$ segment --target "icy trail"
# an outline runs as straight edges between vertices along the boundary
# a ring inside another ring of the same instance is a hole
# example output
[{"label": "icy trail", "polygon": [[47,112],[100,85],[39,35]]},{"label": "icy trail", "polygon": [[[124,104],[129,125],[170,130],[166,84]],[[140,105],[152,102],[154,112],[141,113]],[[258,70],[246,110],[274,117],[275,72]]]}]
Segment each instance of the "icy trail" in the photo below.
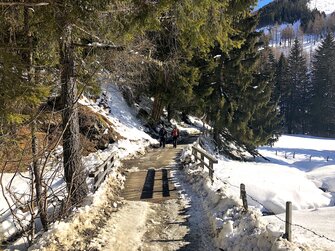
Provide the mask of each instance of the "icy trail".
[{"label": "icy trail", "polygon": [[47,243],[41,243],[32,250],[87,250],[96,251],[101,250],[124,251],[178,250],[182,251],[197,250],[216,250],[208,221],[205,217],[206,214],[196,196],[185,182],[178,182],[181,173],[178,169],[176,159],[182,148],[180,145],[177,149],[167,146],[167,148],[153,150],[139,158],[124,162],[123,171],[126,177],[124,189],[121,193],[121,198],[116,195],[116,183],[117,177],[110,177],[101,191],[99,196],[106,199],[101,199],[100,205],[80,213],[70,223],[63,223],[57,230],[49,232],[49,238],[44,238]]}]

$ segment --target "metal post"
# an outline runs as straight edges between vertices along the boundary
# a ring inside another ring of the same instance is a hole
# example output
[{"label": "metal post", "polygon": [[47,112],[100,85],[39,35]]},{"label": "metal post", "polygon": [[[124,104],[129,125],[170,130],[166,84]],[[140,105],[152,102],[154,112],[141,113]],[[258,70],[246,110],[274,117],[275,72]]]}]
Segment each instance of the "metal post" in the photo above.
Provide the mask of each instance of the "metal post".
[{"label": "metal post", "polygon": [[291,242],[292,240],[292,232],[291,228],[292,224],[292,202],[288,201],[287,203],[286,201],[286,213],[285,230],[285,238],[289,241]]}]

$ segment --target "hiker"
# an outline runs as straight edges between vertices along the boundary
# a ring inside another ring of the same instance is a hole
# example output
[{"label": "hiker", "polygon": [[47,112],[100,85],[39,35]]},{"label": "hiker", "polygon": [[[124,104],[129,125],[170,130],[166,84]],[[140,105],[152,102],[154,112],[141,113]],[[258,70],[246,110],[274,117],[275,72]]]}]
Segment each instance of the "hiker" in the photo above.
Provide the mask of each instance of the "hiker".
[{"label": "hiker", "polygon": [[160,147],[166,148],[165,147],[167,132],[164,126],[163,124],[159,132],[160,143]]},{"label": "hiker", "polygon": [[179,131],[177,127],[178,126],[174,126],[173,131],[172,129],[171,135],[173,139],[173,147],[176,148],[177,146],[177,140],[179,136]]}]

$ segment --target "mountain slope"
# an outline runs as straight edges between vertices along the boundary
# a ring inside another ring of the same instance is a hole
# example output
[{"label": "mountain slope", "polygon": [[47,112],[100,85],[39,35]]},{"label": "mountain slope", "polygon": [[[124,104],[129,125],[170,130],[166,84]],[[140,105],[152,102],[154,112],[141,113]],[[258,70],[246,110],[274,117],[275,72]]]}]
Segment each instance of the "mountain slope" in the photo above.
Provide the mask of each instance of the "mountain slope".
[{"label": "mountain slope", "polygon": [[311,9],[316,9],[320,11],[321,12],[325,12],[327,14],[333,13],[335,10],[335,1],[333,0],[310,0],[309,4],[308,2],[308,7]]},{"label": "mountain slope", "polygon": [[308,0],[283,0],[279,1],[274,1],[265,6],[259,10],[260,16],[259,27],[263,27],[269,25],[277,23],[279,24],[284,23],[293,23],[301,19],[309,19],[311,16],[311,11],[308,7]]},{"label": "mountain slope", "polygon": [[260,18],[259,27],[263,27],[267,25],[272,25],[276,23],[280,24],[285,23],[293,23],[299,20],[303,23],[307,24],[309,20],[313,20],[314,18],[312,14],[312,10],[316,9],[320,12],[324,12],[327,15],[335,11],[335,0],[278,0],[270,2],[265,0],[263,1],[259,1],[258,8],[261,7],[258,11],[260,12]]}]

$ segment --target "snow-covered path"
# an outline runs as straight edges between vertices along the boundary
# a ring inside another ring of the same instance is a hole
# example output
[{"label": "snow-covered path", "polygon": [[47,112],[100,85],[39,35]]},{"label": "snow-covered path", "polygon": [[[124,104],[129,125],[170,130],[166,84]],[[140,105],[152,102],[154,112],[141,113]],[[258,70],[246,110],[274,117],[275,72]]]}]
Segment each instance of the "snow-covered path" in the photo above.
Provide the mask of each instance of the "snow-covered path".
[{"label": "snow-covered path", "polygon": [[[43,238],[46,243],[42,243],[29,250],[90,250],[135,251],[139,250],[144,251],[159,250],[163,251],[216,250],[208,221],[205,217],[206,213],[189,186],[184,181],[180,181],[181,174],[176,161],[183,146],[174,149],[171,145],[164,149],[155,149],[137,159],[125,161],[121,171],[126,174],[125,187],[120,196],[117,188],[120,179],[116,177],[110,177],[99,192],[100,204],[78,214],[68,223],[64,223],[55,231],[50,231],[48,238]],[[148,180],[148,170],[155,170],[152,180],[153,184],[149,186],[152,191],[148,193],[146,184]],[[127,189],[131,189],[132,194],[126,193]]]},{"label": "snow-covered path", "polygon": [[[158,149],[149,153],[141,158],[126,162],[125,164],[129,172],[127,176],[131,184],[125,184],[126,187],[123,193],[126,199],[124,212],[129,211],[128,215],[123,215],[122,219],[115,224],[119,226],[125,225],[124,231],[131,227],[133,234],[121,234],[130,240],[126,242],[126,247],[119,244],[119,240],[110,242],[108,246],[114,250],[178,250],[215,250],[211,236],[208,232],[210,228],[207,220],[201,215],[205,215],[198,202],[192,200],[197,198],[193,193],[189,195],[190,189],[185,183],[180,183],[175,174],[178,169],[176,165],[176,157],[182,151],[180,145],[176,150],[168,146],[164,149]],[[148,181],[149,171],[145,179],[145,174],[147,170],[155,170],[152,180],[151,192],[145,189],[144,184]],[[128,227],[127,224],[128,221],[127,216],[134,220]],[[132,235],[138,240],[136,241],[130,239]],[[164,171],[169,173],[164,178]],[[177,193],[175,185],[179,187]],[[164,186],[164,179],[167,180]],[[130,212],[134,209],[134,213]],[[141,237],[140,241],[137,238]]]}]

